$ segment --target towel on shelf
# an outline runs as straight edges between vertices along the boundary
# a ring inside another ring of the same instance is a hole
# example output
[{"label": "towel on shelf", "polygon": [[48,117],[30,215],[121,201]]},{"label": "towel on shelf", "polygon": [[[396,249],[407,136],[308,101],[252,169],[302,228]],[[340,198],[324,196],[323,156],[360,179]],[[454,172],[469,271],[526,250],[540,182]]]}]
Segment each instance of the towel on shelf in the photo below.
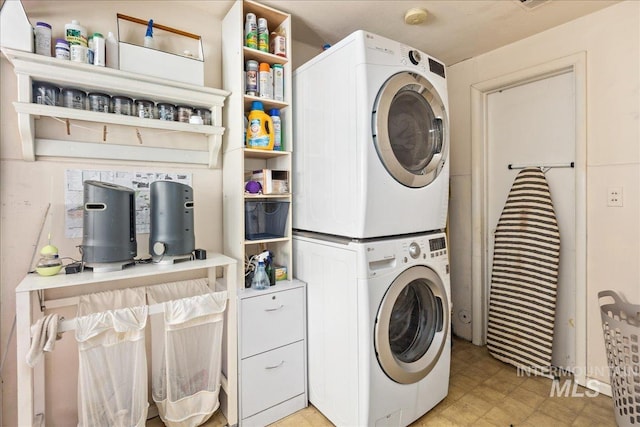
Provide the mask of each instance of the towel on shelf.
[{"label": "towel on shelf", "polygon": [[50,352],[54,350],[56,340],[60,339],[62,335],[58,333],[59,322],[64,319],[57,314],[50,314],[39,319],[36,323],[31,326],[31,336],[32,334],[31,346],[27,354],[26,359],[27,364],[31,367],[34,367],[41,359],[44,351]]}]

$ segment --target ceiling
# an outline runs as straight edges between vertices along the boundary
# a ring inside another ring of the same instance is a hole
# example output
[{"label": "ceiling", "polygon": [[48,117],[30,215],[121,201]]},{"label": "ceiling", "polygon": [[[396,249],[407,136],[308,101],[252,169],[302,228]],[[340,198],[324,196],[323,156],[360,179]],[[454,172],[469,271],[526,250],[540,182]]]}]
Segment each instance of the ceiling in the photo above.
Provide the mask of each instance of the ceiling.
[{"label": "ceiling", "polygon": [[[292,15],[292,31],[295,40],[320,49],[325,43],[334,44],[354,31],[362,29],[404,43],[439,59],[449,66],[461,61],[487,52],[615,4],[621,0],[526,0],[535,7],[527,8],[516,0],[277,0],[255,0]],[[130,10],[138,5],[145,10],[158,10],[163,4],[168,14],[175,13],[177,5],[199,11],[204,15],[211,15],[221,20],[233,4],[233,0],[193,0],[165,1],[126,1]],[[45,0],[22,0],[28,14],[52,13],[52,2]],[[427,21],[418,25],[407,25],[404,21],[405,12],[412,8],[424,8],[428,13]],[[74,8],[94,10],[99,5],[111,4],[111,8],[118,7],[122,0],[94,1],[77,2]],[[59,11],[69,17],[68,11]]]},{"label": "ceiling", "polygon": [[[260,2],[292,14],[292,31],[295,40],[320,48],[324,43],[334,44],[354,31],[361,29],[407,44],[439,59],[449,66],[591,13],[619,2],[619,0],[533,0],[531,9],[521,5],[519,0],[417,0],[413,1],[397,0],[266,0]],[[422,8],[428,11],[427,21],[418,25],[408,25],[404,23],[405,12],[412,8]]]}]

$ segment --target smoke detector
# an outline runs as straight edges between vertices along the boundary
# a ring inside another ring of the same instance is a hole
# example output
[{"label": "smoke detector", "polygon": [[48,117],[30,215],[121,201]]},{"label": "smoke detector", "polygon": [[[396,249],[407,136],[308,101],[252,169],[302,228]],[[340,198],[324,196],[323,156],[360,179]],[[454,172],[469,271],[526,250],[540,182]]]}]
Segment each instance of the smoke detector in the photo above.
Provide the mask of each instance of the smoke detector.
[{"label": "smoke detector", "polygon": [[550,1],[551,0],[514,0],[522,7],[527,10],[531,10],[540,6]]},{"label": "smoke detector", "polygon": [[407,11],[404,18],[406,24],[411,25],[417,25],[422,23],[426,21],[428,14],[426,10],[418,8],[412,8]]}]

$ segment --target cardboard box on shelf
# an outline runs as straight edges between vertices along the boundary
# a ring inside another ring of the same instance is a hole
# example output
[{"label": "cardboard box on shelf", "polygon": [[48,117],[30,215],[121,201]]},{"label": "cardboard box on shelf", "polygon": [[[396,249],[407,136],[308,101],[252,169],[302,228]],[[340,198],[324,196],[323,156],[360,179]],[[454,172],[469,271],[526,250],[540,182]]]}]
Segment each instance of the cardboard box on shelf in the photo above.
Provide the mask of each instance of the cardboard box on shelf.
[{"label": "cardboard box on shelf", "polygon": [[276,281],[287,280],[288,276],[287,275],[287,268],[283,266],[274,266],[275,273],[275,277]]},{"label": "cardboard box on shelf", "polygon": [[260,183],[262,187],[262,194],[287,194],[289,191],[289,171],[281,170],[262,169],[260,170],[253,170],[249,179]]}]

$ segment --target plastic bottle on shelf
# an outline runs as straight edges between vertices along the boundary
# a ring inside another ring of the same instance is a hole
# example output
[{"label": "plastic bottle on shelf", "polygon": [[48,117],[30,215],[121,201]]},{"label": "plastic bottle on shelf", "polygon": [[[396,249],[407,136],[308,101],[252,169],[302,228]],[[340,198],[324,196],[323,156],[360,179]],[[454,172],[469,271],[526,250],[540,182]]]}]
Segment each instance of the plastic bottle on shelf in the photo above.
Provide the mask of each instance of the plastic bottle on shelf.
[{"label": "plastic bottle on shelf", "polygon": [[273,151],[282,151],[283,149],[282,144],[282,140],[280,111],[277,109],[270,109],[269,115],[273,123],[274,142]]},{"label": "plastic bottle on shelf", "polygon": [[286,57],[286,36],[283,28],[279,28],[279,29],[271,33],[270,40],[270,52],[278,56]]},{"label": "plastic bottle on shelf", "polygon": [[119,69],[119,49],[118,42],[113,33],[114,32],[109,32],[105,41],[106,62],[106,66],[110,68]]},{"label": "plastic bottle on shelf", "polygon": [[257,28],[257,38],[258,50],[264,52],[269,52],[269,35],[267,19],[265,18],[259,18]]},{"label": "plastic bottle on shelf", "polygon": [[73,19],[72,22],[68,24],[65,24],[65,38],[70,45],[80,45],[86,47],[88,46],[87,32],[85,27],[79,24],[79,21]]},{"label": "plastic bottle on shelf", "polygon": [[95,65],[104,67],[106,64],[106,41],[101,33],[93,33],[93,51],[94,49],[93,64]]},{"label": "plastic bottle on shelf", "polygon": [[248,118],[246,145],[249,148],[268,150],[273,150],[274,142],[273,123],[270,117],[264,112],[264,108],[262,102],[258,101],[253,101],[251,109]]},{"label": "plastic bottle on shelf", "polygon": [[87,62],[89,64],[94,64],[94,57],[95,53],[94,46],[93,34],[88,37]]},{"label": "plastic bottle on shelf", "polygon": [[254,289],[261,290],[268,289],[270,285],[269,278],[266,272],[264,261],[260,260],[258,263],[258,265],[253,277],[251,284],[251,288]]},{"label": "plastic bottle on shelf", "polygon": [[155,42],[153,36],[153,19],[150,19],[148,22],[146,31],[144,39],[144,47],[149,48],[155,48]]},{"label": "plastic bottle on shelf", "polygon": [[269,63],[260,63],[259,68],[259,76],[258,89],[259,97],[263,98],[272,99],[273,97],[273,87],[271,69]]},{"label": "plastic bottle on shelf", "polygon": [[273,99],[280,101],[284,101],[284,70],[282,64],[273,64],[272,68],[273,72],[272,71],[273,77]]},{"label": "plastic bottle on shelf", "polygon": [[256,20],[256,15],[252,13],[247,13],[246,18],[244,35],[245,33],[245,46],[254,49],[258,49],[258,32]]},{"label": "plastic bottle on shelf", "polygon": [[52,34],[52,30],[51,25],[45,22],[37,22],[34,30],[35,38],[35,53],[41,55],[48,56],[52,56],[51,50]]}]

